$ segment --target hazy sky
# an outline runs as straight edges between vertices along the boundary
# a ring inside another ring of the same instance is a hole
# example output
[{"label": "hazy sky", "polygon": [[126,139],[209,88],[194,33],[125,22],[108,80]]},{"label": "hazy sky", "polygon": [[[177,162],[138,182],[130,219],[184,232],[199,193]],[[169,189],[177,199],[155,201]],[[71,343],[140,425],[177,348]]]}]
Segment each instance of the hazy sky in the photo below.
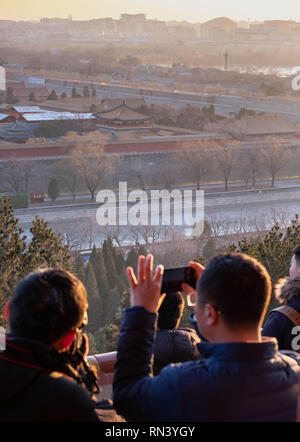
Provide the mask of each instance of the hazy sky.
[{"label": "hazy sky", "polygon": [[191,22],[201,22],[219,16],[225,16],[235,19],[248,19],[254,20],[275,19],[294,19],[300,21],[300,0],[286,0],[282,1],[276,0],[187,0],[182,1],[176,0],[10,0],[0,0],[1,4],[0,13],[0,19],[26,20],[37,19],[44,17],[65,17],[71,13],[74,19],[83,19],[107,17],[119,18],[121,13],[146,13],[148,18],[156,18],[164,20],[187,20]]}]

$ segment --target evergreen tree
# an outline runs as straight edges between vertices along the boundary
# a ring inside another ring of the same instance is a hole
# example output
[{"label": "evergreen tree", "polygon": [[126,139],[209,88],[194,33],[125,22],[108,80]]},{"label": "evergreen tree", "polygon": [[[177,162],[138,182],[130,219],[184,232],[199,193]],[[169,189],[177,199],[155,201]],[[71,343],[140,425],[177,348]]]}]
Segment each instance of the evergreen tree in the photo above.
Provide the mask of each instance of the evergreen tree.
[{"label": "evergreen tree", "polygon": [[92,264],[88,263],[86,268],[84,284],[87,292],[88,298],[89,309],[88,310],[88,321],[87,330],[92,333],[98,330],[101,324],[101,314],[102,316],[101,307],[101,303],[98,291],[97,283]]},{"label": "evergreen tree", "polygon": [[138,252],[138,256],[141,256],[142,255],[146,257],[147,255],[147,251],[146,247],[142,245],[143,246],[139,246],[138,250],[137,254]]},{"label": "evergreen tree", "polygon": [[52,204],[54,204],[55,201],[59,195],[59,190],[58,186],[57,181],[56,179],[52,179],[49,183],[48,188],[48,197],[52,200]]},{"label": "evergreen tree", "polygon": [[67,97],[67,95],[64,91],[61,95],[62,100],[63,99],[66,99]]},{"label": "evergreen tree", "polygon": [[97,252],[96,259],[94,265],[94,270],[99,290],[102,293],[108,293],[110,290],[109,285],[107,279],[107,273],[102,252],[100,248]]},{"label": "evergreen tree", "polygon": [[103,244],[103,249],[102,249],[104,261],[105,266],[106,270],[108,284],[111,289],[115,287],[117,283],[118,275],[114,260],[110,241],[106,240],[105,240]]},{"label": "evergreen tree", "polygon": [[84,97],[89,98],[90,96],[90,94],[88,86],[84,86],[83,95]]},{"label": "evergreen tree", "polygon": [[96,341],[95,336],[91,333],[87,333],[87,335],[89,343],[89,355],[94,355],[101,352],[98,351],[98,350]]},{"label": "evergreen tree", "polygon": [[30,101],[34,101],[35,103],[36,99],[34,92],[31,92],[29,95],[29,99]]},{"label": "evergreen tree", "polygon": [[0,198],[0,265],[1,269],[0,276],[0,325],[5,327],[4,311],[4,307],[11,294],[12,289],[21,277],[25,274],[26,270],[24,267],[23,258],[26,248],[26,237],[22,228],[18,227],[18,221],[13,214],[13,209],[7,196],[5,196]]},{"label": "evergreen tree", "polygon": [[202,255],[207,261],[211,259],[212,257],[216,255],[216,244],[215,239],[211,237],[206,244],[203,249]]},{"label": "evergreen tree", "polygon": [[208,235],[208,236],[212,235],[212,231],[210,223],[206,220],[204,220],[204,226],[203,235]]},{"label": "evergreen tree", "polygon": [[126,267],[130,266],[131,267],[134,269],[135,273],[136,273],[138,261],[138,256],[139,256],[135,248],[133,247],[132,247],[129,252],[127,256],[126,263]]},{"label": "evergreen tree", "polygon": [[125,261],[123,255],[121,253],[117,253],[115,256],[115,262],[116,268],[119,274],[121,274],[125,269]]},{"label": "evergreen tree", "polygon": [[55,91],[56,90],[52,90],[50,94],[47,98],[47,100],[53,101],[58,100],[58,97]]},{"label": "evergreen tree", "polygon": [[108,306],[111,301],[111,291],[107,281],[106,267],[105,266],[103,256],[101,249],[98,249],[94,260],[93,261],[93,265],[94,273],[96,278],[98,291],[100,299],[101,307],[101,326],[105,325],[108,321],[107,316]]},{"label": "evergreen tree", "polygon": [[97,249],[95,245],[93,245],[92,251],[89,259],[89,263],[91,263],[94,268],[97,260],[97,256],[98,252]]},{"label": "evergreen tree", "polygon": [[6,97],[6,103],[10,104],[14,104],[16,100],[14,94],[13,89],[10,87],[8,87]]},{"label": "evergreen tree", "polygon": [[105,353],[113,351],[116,351],[119,337],[120,330],[118,326],[112,323],[108,324],[99,330],[95,335],[96,342],[99,353]]},{"label": "evergreen tree", "polygon": [[93,88],[92,92],[92,96],[93,98],[97,97],[97,96],[95,88]]},{"label": "evergreen tree", "polygon": [[72,98],[77,98],[79,95],[77,92],[76,88],[74,87],[73,86],[71,94]]},{"label": "evergreen tree", "polygon": [[27,271],[31,271],[38,267],[44,266],[51,267],[60,267],[72,271],[73,269],[69,247],[63,243],[63,239],[60,233],[54,233],[45,220],[37,216],[36,216],[32,223],[30,230],[32,238],[27,248],[27,252],[24,260]]},{"label": "evergreen tree", "polygon": [[83,283],[85,279],[85,267],[84,260],[81,254],[78,254],[75,259],[74,262],[74,273]]},{"label": "evergreen tree", "polygon": [[[286,229],[281,229],[278,223],[275,223],[268,233],[262,238],[258,237],[249,239],[245,238],[239,241],[237,245],[233,244],[229,247],[229,251],[245,253],[259,260],[266,268],[271,277],[273,284],[277,283],[279,279],[284,277],[289,274],[289,268],[294,248],[300,244],[300,229],[299,216],[297,214]],[[277,303],[272,299],[268,310],[276,307]]]},{"label": "evergreen tree", "polygon": [[0,263],[1,267],[0,278],[0,325],[5,326],[4,311],[5,304],[11,295],[13,289],[19,280],[35,269],[42,266],[53,267],[62,267],[72,271],[72,263],[68,246],[63,244],[62,238],[60,234],[55,234],[48,226],[47,222],[37,216],[33,222],[30,230],[32,237],[30,241],[26,243],[26,237],[22,228],[18,226],[18,219],[14,217],[13,210],[8,197],[5,196],[0,198]]}]

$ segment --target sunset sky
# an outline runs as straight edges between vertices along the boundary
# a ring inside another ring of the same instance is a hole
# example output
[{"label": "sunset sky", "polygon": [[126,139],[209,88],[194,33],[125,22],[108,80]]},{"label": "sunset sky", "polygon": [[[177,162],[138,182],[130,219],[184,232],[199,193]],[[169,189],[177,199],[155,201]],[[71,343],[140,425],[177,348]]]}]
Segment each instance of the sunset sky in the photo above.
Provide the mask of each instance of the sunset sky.
[{"label": "sunset sky", "polygon": [[254,20],[275,19],[291,19],[300,20],[300,4],[298,0],[275,1],[271,0],[212,0],[208,1],[202,0],[186,0],[182,2],[175,0],[44,0],[40,1],[34,0],[15,0],[11,1],[1,0],[0,19],[25,20],[32,20],[44,17],[65,17],[69,14],[73,14],[73,19],[83,19],[107,17],[119,18],[121,13],[146,13],[148,18],[155,18],[163,20],[186,20],[192,22],[202,22],[218,16],[225,16],[235,19],[248,19]]}]

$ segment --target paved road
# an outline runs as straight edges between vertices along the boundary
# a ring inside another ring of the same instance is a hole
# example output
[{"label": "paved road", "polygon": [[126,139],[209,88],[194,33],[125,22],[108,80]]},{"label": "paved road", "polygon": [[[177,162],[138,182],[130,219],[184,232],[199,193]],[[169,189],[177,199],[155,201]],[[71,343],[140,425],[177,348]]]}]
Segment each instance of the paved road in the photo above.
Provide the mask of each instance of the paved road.
[{"label": "paved road", "polygon": [[[67,92],[69,96],[74,85],[77,91],[82,94],[84,86],[95,87],[98,97],[139,97],[143,96],[148,103],[165,103],[174,106],[181,106],[188,103],[193,104],[201,108],[213,104],[217,114],[226,114],[230,112],[238,112],[241,108],[245,108],[253,110],[257,112],[265,112],[269,114],[280,114],[293,121],[299,121],[300,115],[300,102],[292,102],[279,98],[272,99],[251,97],[245,97],[229,95],[216,95],[198,94],[187,92],[164,90],[157,90],[149,88],[142,88],[119,85],[115,84],[99,83],[88,81],[82,81],[74,83],[70,80],[68,81],[57,79],[51,79],[46,81],[46,85],[50,91],[55,89],[57,93]],[[19,76],[17,77],[26,81],[30,76]]]}]

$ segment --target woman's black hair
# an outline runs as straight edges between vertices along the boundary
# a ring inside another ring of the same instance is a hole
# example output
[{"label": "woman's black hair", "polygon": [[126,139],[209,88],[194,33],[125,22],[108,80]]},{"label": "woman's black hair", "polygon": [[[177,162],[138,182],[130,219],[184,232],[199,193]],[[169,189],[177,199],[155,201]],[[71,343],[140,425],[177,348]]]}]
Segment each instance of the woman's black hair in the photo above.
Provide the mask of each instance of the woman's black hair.
[{"label": "woman's black hair", "polygon": [[61,269],[47,269],[36,271],[30,274],[19,283],[15,289],[10,303],[9,326],[9,333],[16,336],[42,341],[47,344],[51,344],[82,324],[87,308],[87,296],[85,288],[79,279],[71,273]]}]

